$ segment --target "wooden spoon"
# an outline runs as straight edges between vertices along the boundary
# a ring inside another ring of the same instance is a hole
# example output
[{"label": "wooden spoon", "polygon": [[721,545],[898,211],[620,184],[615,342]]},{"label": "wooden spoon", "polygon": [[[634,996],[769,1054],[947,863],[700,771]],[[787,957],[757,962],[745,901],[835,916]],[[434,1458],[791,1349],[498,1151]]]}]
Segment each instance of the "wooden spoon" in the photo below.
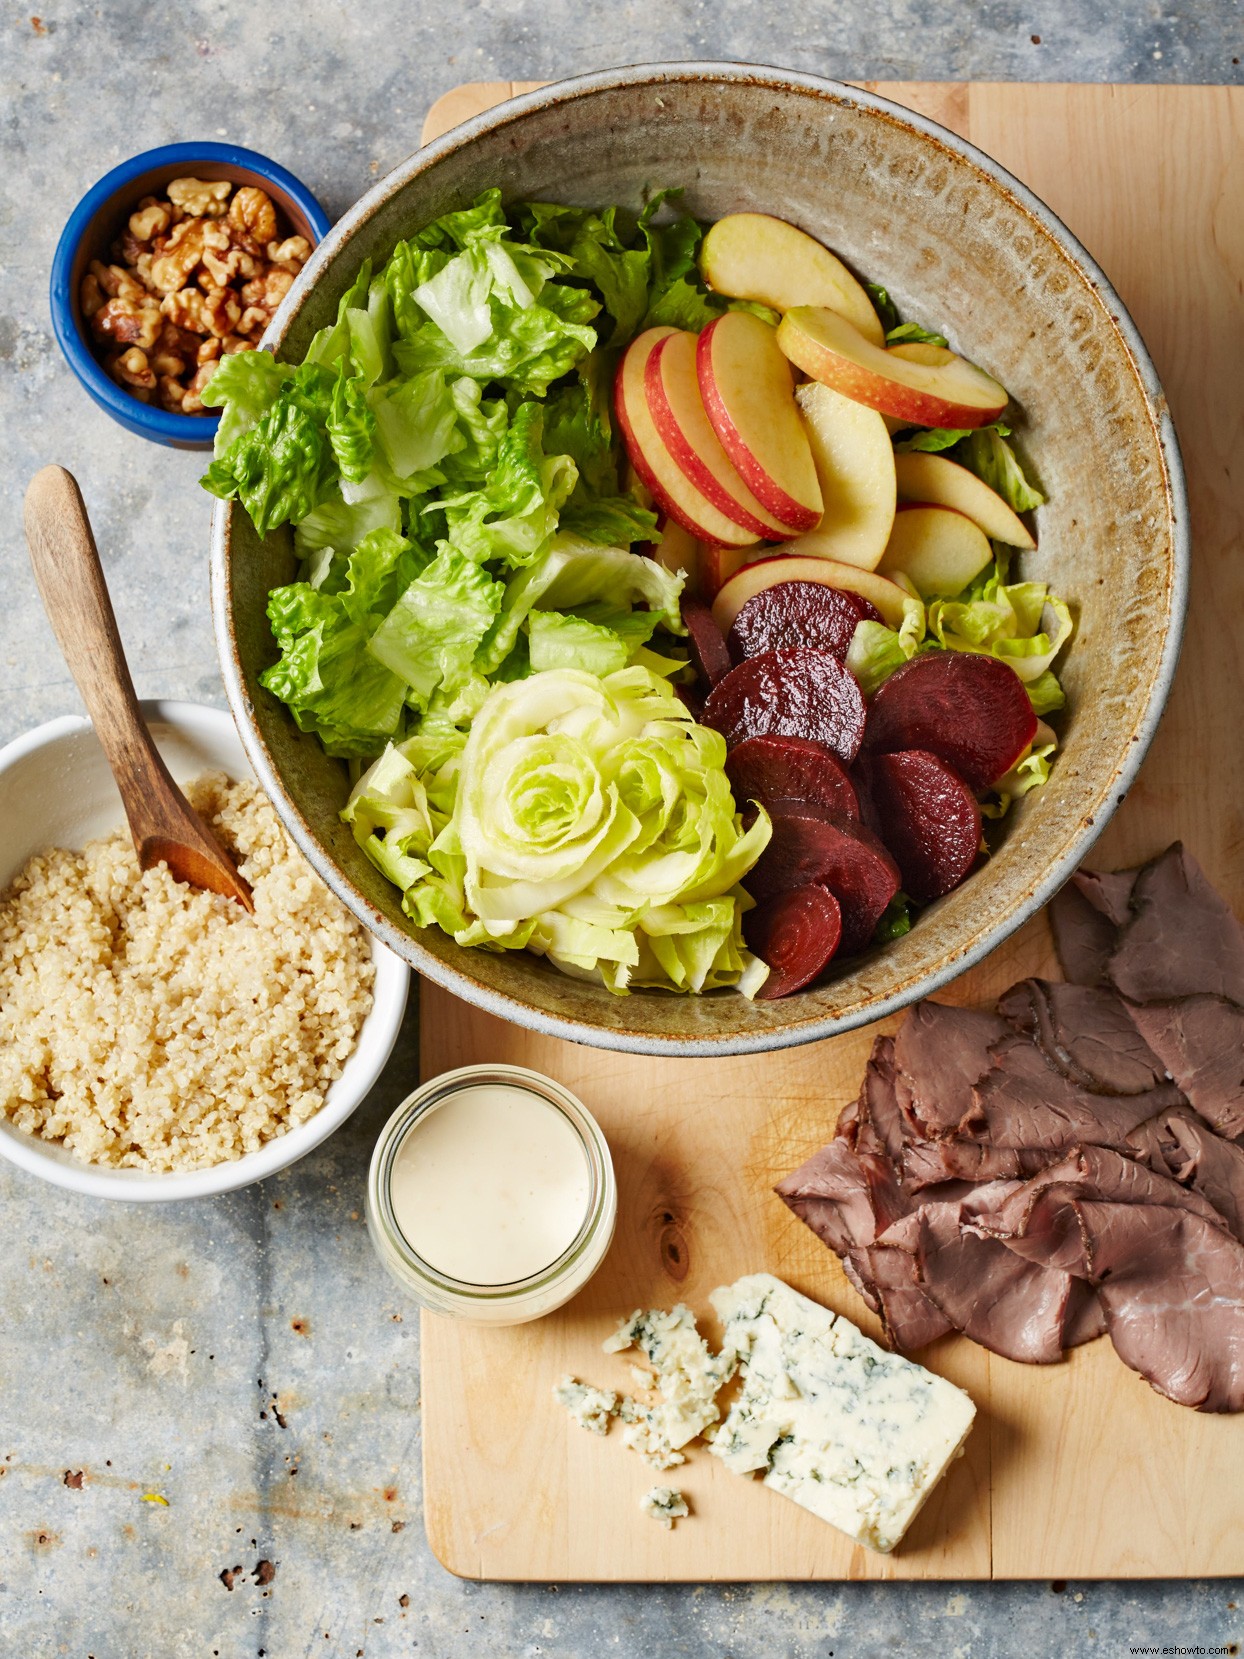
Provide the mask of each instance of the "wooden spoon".
[{"label": "wooden spoon", "polygon": [[25,529],[37,585],[62,653],[80,691],[117,784],[143,870],[164,862],[175,879],[224,895],[253,913],[252,890],[175,784],[144,723],[126,661],[84,502],[74,476],[59,466],[47,466],[34,476],[25,495]]}]

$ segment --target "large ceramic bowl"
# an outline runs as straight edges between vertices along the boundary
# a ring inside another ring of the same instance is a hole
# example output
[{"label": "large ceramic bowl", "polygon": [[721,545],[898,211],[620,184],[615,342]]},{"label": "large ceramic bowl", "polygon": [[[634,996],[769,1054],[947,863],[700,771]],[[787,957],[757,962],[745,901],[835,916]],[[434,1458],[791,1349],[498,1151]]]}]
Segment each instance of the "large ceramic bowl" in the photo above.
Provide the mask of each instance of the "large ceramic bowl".
[{"label": "large ceramic bowl", "polygon": [[988,865],[924,915],[912,932],[827,984],[778,1001],[750,1003],[730,992],[690,1000],[656,992],[617,998],[525,954],[462,951],[435,929],[414,930],[400,913],[399,896],[366,861],[337,815],[346,793],[346,774],[257,682],[276,654],[264,613],[269,588],[292,579],[296,564],[288,532],[258,538],[242,510],[223,505],[214,525],[214,603],[226,685],[253,764],[305,854],[362,919],[421,973],[491,1012],[532,1028],[599,1046],[649,1053],[724,1054],[764,1050],[829,1036],[891,1012],[938,988],[1000,943],[1048,899],[1087,852],[1134,777],[1158,721],[1177,657],[1187,584],[1187,521],[1178,451],[1160,387],[1142,341],[1104,275],[1056,217],[1021,184],[970,144],[881,98],[812,77],[736,65],[674,64],[584,76],[511,101],[427,146],[368,193],[323,242],[284,305],[267,343],[297,361],[367,257],[381,264],[399,238],[496,184],[509,199],[541,197],[579,204],[640,203],[645,186],[684,185],[686,208],[708,220],[739,209],[761,209],[802,225],[891,292],[903,313],[940,325],[958,348],[1007,384],[1021,412],[1023,442],[1050,501],[1038,514],[1040,547],[1026,566],[1070,598],[1079,626],[1065,665],[1064,745],[1050,786],[1024,799]]}]

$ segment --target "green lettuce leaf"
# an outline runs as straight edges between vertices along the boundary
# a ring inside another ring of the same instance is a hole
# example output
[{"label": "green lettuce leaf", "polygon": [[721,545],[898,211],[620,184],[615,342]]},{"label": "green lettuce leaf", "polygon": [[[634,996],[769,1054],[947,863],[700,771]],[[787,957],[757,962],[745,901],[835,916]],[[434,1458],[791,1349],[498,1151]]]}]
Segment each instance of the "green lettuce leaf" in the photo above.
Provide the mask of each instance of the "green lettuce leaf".
[{"label": "green lettuce leaf", "polygon": [[1044,721],[1039,721],[1037,733],[1027,754],[1020,759],[1003,778],[996,783],[981,802],[981,809],[984,815],[995,820],[1004,817],[1014,801],[1049,781],[1052,759],[1057,747],[1057,736]]},{"label": "green lettuce leaf", "polygon": [[887,329],[885,336],[887,346],[902,343],[925,343],[944,348],[949,344],[946,337],[939,333],[927,330],[917,323],[907,322],[892,326]]},{"label": "green lettuce leaf", "polygon": [[1043,504],[1045,497],[1028,479],[1014,449],[996,425],[970,432],[957,447],[954,458],[977,474],[1017,512],[1030,510]]},{"label": "green lettuce leaf", "polygon": [[871,299],[883,328],[887,333],[899,325],[898,311],[885,288],[878,284],[865,282],[864,286]]},{"label": "green lettuce leaf", "polygon": [[444,512],[450,541],[476,563],[499,558],[512,569],[528,564],[544,548],[557,527],[559,511],[575,486],[578,471],[569,455],[545,455],[543,447],[543,409],[534,401],[520,404],[498,446],[495,463],[483,487],[439,502]]},{"label": "green lettuce leaf", "polygon": [[330,755],[370,758],[400,730],[407,689],[401,679],[367,653],[367,640],[418,567],[421,555],[405,538],[384,530],[371,533],[343,560],[333,579],[314,587],[305,581],[276,589],[269,596],[268,616],[282,657],[260,675],[261,683],[289,706],[300,729],[318,734]]},{"label": "green lettuce leaf", "polygon": [[[306,363],[287,372],[283,384],[253,424],[244,424],[247,417],[231,409],[218,432],[216,456],[201,482],[210,492],[224,499],[239,498],[261,536],[282,523],[300,520],[334,492],[340,474],[329,430],[331,403],[336,378],[320,364]],[[233,378],[217,388],[218,372],[205,389],[227,399]],[[223,435],[240,429],[240,434],[229,443]],[[258,383],[247,380],[247,390],[254,392]],[[271,387],[271,377],[262,384]]]},{"label": "green lettuce leaf", "polygon": [[551,611],[532,611],[527,622],[529,667],[532,672],[559,669],[576,669],[602,678],[625,667],[630,654],[625,643],[616,631],[574,614]]},{"label": "green lettuce leaf", "polygon": [[505,586],[450,544],[442,542],[435,557],[405,589],[367,643],[368,654],[405,682],[411,704],[423,708],[437,689],[452,691],[469,678],[477,649],[500,609]]},{"label": "green lettuce leaf", "polygon": [[326,426],[332,452],[341,477],[353,483],[361,483],[371,470],[377,421],[367,401],[361,379],[347,379],[345,365],[342,361],[331,395]]}]

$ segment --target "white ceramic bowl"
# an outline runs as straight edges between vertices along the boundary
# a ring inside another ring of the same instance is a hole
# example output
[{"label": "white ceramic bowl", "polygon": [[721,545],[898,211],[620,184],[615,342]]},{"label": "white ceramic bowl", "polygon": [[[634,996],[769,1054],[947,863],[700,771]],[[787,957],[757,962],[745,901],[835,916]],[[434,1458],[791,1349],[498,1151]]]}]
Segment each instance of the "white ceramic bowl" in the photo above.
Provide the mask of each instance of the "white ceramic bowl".
[{"label": "white ceramic bowl", "polygon": [[[238,1188],[290,1166],[322,1142],[348,1118],[373,1087],[395,1043],[406,1006],[410,970],[398,957],[373,937],[374,1001],[356,1048],[316,1115],[244,1157],[186,1173],[158,1173],[87,1165],[59,1147],[24,1133],[0,1117],[0,1155],[20,1168],[54,1184],[90,1196],[129,1201],[163,1201],[210,1196]],[[110,770],[88,719],[69,715],[48,722],[0,749],[0,891],[7,887],[33,853],[55,845],[76,848],[124,823],[123,809]],[[174,778],[182,783],[208,770],[222,770],[232,777],[255,778],[229,713],[211,707],[174,701],[152,701],[141,704],[148,726]]]}]

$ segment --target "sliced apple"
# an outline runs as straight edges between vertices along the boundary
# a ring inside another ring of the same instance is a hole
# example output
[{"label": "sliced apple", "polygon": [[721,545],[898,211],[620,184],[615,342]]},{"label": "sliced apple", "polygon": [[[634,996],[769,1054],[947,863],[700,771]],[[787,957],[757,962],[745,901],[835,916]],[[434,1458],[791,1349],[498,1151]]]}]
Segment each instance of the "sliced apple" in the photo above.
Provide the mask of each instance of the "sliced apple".
[{"label": "sliced apple", "polygon": [[795,393],[808,435],[825,506],[821,520],[813,530],[789,543],[785,551],[834,559],[864,569],[874,569],[881,560],[893,524],[896,500],[894,453],[883,417],[874,410],[844,397],[824,384],[809,381]]},{"label": "sliced apple", "polygon": [[992,560],[992,548],[983,531],[969,518],[953,509],[936,505],[910,504],[899,508],[879,569],[883,572],[905,574],[922,598],[949,597],[960,593]]},{"label": "sliced apple", "polygon": [[648,555],[673,574],[683,573],[686,577],[685,591],[695,594],[700,592],[698,549],[699,545],[695,537],[672,517],[666,517],[660,526],[659,539]]},{"label": "sliced apple", "polygon": [[647,330],[630,343],[619,365],[614,385],[614,407],[629,459],[659,510],[679,523],[698,539],[732,545],[748,545],[756,536],[726,516],[689,479],[670,454],[653,421],[645,395],[644,384],[648,360],[659,342],[677,330],[664,327]]},{"label": "sliced apple", "polygon": [[729,312],[713,321],[698,338],[697,370],[704,407],[728,457],[755,496],[778,519],[796,532],[810,529],[820,521],[823,503],[809,442],[796,406],[790,365],[777,344],[777,331],[769,324],[748,312]]},{"label": "sliced apple", "polygon": [[697,569],[700,581],[700,595],[710,604],[728,580],[746,563],[763,558],[769,553],[768,548],[761,544],[740,548],[700,543],[697,549]]},{"label": "sliced apple", "polygon": [[890,355],[905,361],[931,367],[944,367],[959,360],[954,352],[946,347],[938,346],[930,342],[903,341],[887,348]]},{"label": "sliced apple", "polygon": [[972,520],[988,537],[1025,550],[1034,550],[1036,543],[1026,526],[1003,498],[972,471],[943,455],[913,451],[895,455],[898,498],[905,502],[919,502],[951,508]]},{"label": "sliced apple", "polygon": [[840,313],[879,347],[884,343],[884,330],[866,290],[829,248],[785,220],[764,214],[741,213],[726,216],[710,227],[700,248],[700,269],[708,286],[729,297],[756,301],[783,313],[794,306],[824,306]]},{"label": "sliced apple", "polygon": [[682,471],[719,511],[751,533],[754,538],[785,540],[798,533],[772,515],[747,486],[727,454],[707,414],[701,394],[697,370],[697,335],[679,330],[658,341],[648,359],[644,382],[645,396],[656,429]]},{"label": "sliced apple", "polygon": [[888,626],[898,630],[909,616],[917,613],[923,630],[923,604],[896,583],[883,575],[823,558],[791,556],[784,553],[746,563],[731,576],[713,600],[713,616],[724,633],[728,631],[743,604],[756,594],[772,586],[789,581],[811,581],[860,595],[871,602]]},{"label": "sliced apple", "polygon": [[875,346],[835,312],[822,308],[796,308],[785,315],[777,331],[778,344],[792,362],[813,378],[826,383],[844,395],[887,414],[924,426],[974,428],[998,417],[1006,406],[1008,396],[1004,388],[982,371],[950,352],[948,361],[937,364],[915,361],[895,348],[889,351]]}]

